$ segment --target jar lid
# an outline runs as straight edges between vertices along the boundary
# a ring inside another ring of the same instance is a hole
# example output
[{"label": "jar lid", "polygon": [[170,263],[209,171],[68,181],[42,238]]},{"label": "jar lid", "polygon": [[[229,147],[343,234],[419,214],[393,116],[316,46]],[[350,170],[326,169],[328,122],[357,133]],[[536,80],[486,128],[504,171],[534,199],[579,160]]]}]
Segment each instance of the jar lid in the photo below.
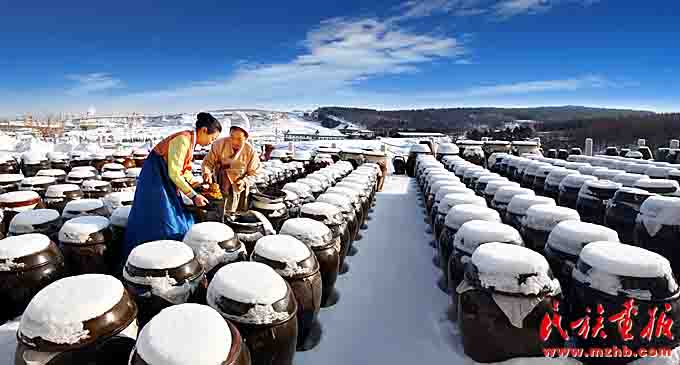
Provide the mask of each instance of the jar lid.
[{"label": "jar lid", "polygon": [[559,223],[566,220],[576,220],[580,221],[580,216],[576,210],[568,208],[543,204],[538,204],[530,207],[526,212],[526,218],[525,223],[526,227],[537,230],[550,232]]},{"label": "jar lid", "polygon": [[450,209],[447,214],[445,220],[445,224],[449,229],[457,230],[466,222],[473,220],[481,220],[493,222],[502,222],[499,214],[496,210],[478,205],[468,204],[460,204]]},{"label": "jar lid", "polygon": [[496,203],[506,204],[510,202],[514,196],[519,195],[535,195],[534,191],[529,189],[513,186],[503,186],[498,189],[494,195],[493,201]]},{"label": "jar lid", "polygon": [[568,169],[562,167],[556,168],[551,171],[546,177],[545,183],[548,185],[558,186],[565,177],[569,175],[580,174],[578,171]]},{"label": "jar lid", "polygon": [[441,154],[444,155],[448,154],[451,155],[457,155],[459,152],[459,147],[452,143],[443,143],[438,146],[437,150],[437,154]]},{"label": "jar lid", "polygon": [[599,169],[599,167],[588,165],[590,166],[585,166],[578,168],[578,172],[581,174],[586,175],[592,175],[595,171]]},{"label": "jar lid", "polygon": [[535,295],[557,293],[561,289],[558,281],[551,276],[548,261],[540,254],[523,246],[494,242],[481,244],[472,255],[471,262],[475,269],[481,287],[489,290],[507,293],[529,295]]},{"label": "jar lid", "polygon": [[208,306],[197,304],[187,303],[172,306],[164,309],[150,320],[137,337],[136,353],[149,365],[221,364],[226,363],[234,340],[229,325],[216,310]]},{"label": "jar lid", "polygon": [[[475,192],[469,189],[462,184],[456,183],[453,185],[447,185],[443,186],[436,191],[435,198],[435,202],[441,202],[445,195],[454,194],[462,194],[475,195]],[[433,190],[434,192],[434,187]]]},{"label": "jar lid", "polygon": [[141,173],[142,168],[130,168],[126,170],[126,175],[127,177],[131,177],[138,178]]},{"label": "jar lid", "polygon": [[354,207],[351,199],[345,195],[329,192],[320,195],[316,200],[316,202],[321,202],[330,204],[335,206],[341,209],[342,213],[346,214],[350,213],[354,211]]},{"label": "jar lid", "polygon": [[502,187],[509,186],[520,187],[520,184],[514,182],[495,180],[488,182],[486,188],[484,192],[485,195],[493,195]]},{"label": "jar lid", "polygon": [[126,266],[132,266],[139,269],[148,270],[166,270],[181,267],[194,259],[194,254],[191,248],[183,242],[168,240],[162,240],[144,243],[134,248],[128,256]]},{"label": "jar lid", "polygon": [[512,244],[523,246],[524,244],[519,232],[511,226],[497,222],[478,220],[471,220],[463,224],[457,232],[454,239],[454,247],[459,250],[469,255],[473,253],[477,247],[484,243],[497,242]]},{"label": "jar lid", "polygon": [[73,184],[59,184],[55,185],[48,186],[45,196],[48,198],[61,198],[65,197],[65,193],[74,192],[80,192],[80,186]]},{"label": "jar lid", "polygon": [[330,188],[326,190],[326,193],[332,193],[344,195],[350,198],[351,198],[353,204],[358,204],[360,200],[361,196],[357,191],[351,188],[336,185],[336,186]]},{"label": "jar lid", "polygon": [[21,174],[0,174],[0,184],[14,183],[18,183],[22,181],[25,177]]},{"label": "jar lid", "polygon": [[54,177],[48,176],[35,176],[33,177],[28,177],[22,180],[20,184],[22,188],[34,186],[39,185],[43,185],[52,184],[56,183],[56,179]]},{"label": "jar lid", "polygon": [[66,176],[66,172],[64,170],[56,169],[47,169],[45,170],[41,170],[37,172],[36,176],[61,177]]},{"label": "jar lid", "polygon": [[365,197],[368,195],[366,191],[367,186],[354,183],[343,180],[343,181],[337,183],[335,187],[342,187],[349,188],[355,191],[359,194],[360,197]]},{"label": "jar lid", "polygon": [[672,180],[644,178],[639,180],[635,183],[634,187],[646,190],[650,192],[662,194],[670,194],[676,192],[680,187],[677,181]]},{"label": "jar lid", "polygon": [[323,191],[324,189],[323,185],[317,180],[312,179],[308,178],[302,178],[304,179],[299,179],[295,182],[309,186],[312,192],[314,193]]},{"label": "jar lid", "polygon": [[583,175],[579,174],[574,174],[566,176],[561,180],[560,185],[561,188],[580,188],[587,181],[594,181],[599,180],[595,176],[587,175]]},{"label": "jar lid", "polygon": [[35,226],[43,225],[51,222],[58,221],[60,217],[60,215],[58,211],[50,209],[34,209],[17,214],[10,222],[9,231],[13,234],[21,235],[35,232]]},{"label": "jar lid", "polygon": [[64,209],[64,216],[72,215],[76,215],[80,213],[87,212],[103,208],[104,204],[101,200],[97,199],[81,199],[79,200],[69,201],[66,205]]},{"label": "jar lid", "polygon": [[444,196],[440,201],[437,207],[438,212],[445,214],[450,211],[450,209],[458,205],[467,204],[474,205],[486,208],[487,204],[486,200],[482,197],[478,196],[474,194],[466,193],[452,193]]},{"label": "jar lid", "polygon": [[591,242],[602,241],[619,242],[619,237],[616,231],[604,226],[573,220],[559,222],[551,232],[546,243],[550,248],[573,256],[578,256],[582,249]]},{"label": "jar lid", "polygon": [[671,167],[655,166],[650,166],[650,167],[646,169],[644,173],[648,176],[650,177],[657,178],[667,178],[670,171],[675,170],[675,169]]},{"label": "jar lid", "polygon": [[31,202],[36,200],[40,200],[40,196],[36,192],[32,191],[16,191],[0,194],[0,204],[13,204],[27,202]]},{"label": "jar lid", "polygon": [[332,226],[344,223],[344,219],[341,210],[337,207],[328,203],[320,202],[305,203],[301,208],[301,214],[305,217],[319,220],[323,222],[324,224]]},{"label": "jar lid", "polygon": [[134,201],[135,193],[134,191],[121,191],[119,192],[113,192],[108,194],[103,198],[102,198],[104,205],[112,209],[114,209],[123,206],[130,205]]},{"label": "jar lid", "polygon": [[120,170],[112,171],[114,170],[110,170],[102,172],[101,177],[104,179],[118,179],[125,178],[126,176],[125,172]]},{"label": "jar lid", "polygon": [[525,215],[527,211],[531,206],[541,204],[552,206],[556,206],[554,199],[546,197],[524,194],[519,195],[514,195],[508,204],[507,211],[512,214]]},{"label": "jar lid", "polygon": [[67,176],[67,178],[78,179],[88,179],[95,178],[95,175],[96,176],[94,172],[88,169],[81,169],[77,170],[73,169],[75,170],[71,170]]},{"label": "jar lid", "polygon": [[604,169],[598,169],[594,171],[592,175],[602,180],[611,180],[615,179],[617,175],[623,174],[626,172],[622,170],[617,170],[602,168]]},{"label": "jar lid", "polygon": [[246,256],[245,248],[238,240],[235,233],[230,227],[225,224],[217,222],[201,222],[203,223],[194,224],[182,241],[192,249],[198,260],[206,271],[210,271],[220,264],[225,264],[236,261]]},{"label": "jar lid", "polygon": [[106,217],[98,216],[83,216],[74,218],[66,222],[59,231],[59,241],[62,243],[80,244],[87,243],[90,239],[91,235],[104,231],[110,226],[110,222]]},{"label": "jar lid", "polygon": [[12,269],[12,260],[31,255],[47,249],[51,242],[49,238],[42,234],[30,233],[17,236],[11,236],[0,240],[0,271],[10,271],[5,269]]},{"label": "jar lid", "polygon": [[321,222],[308,218],[294,218],[285,221],[280,231],[280,234],[292,236],[296,238],[311,247],[320,247],[328,245],[332,239],[332,232],[329,227]]},{"label": "jar lid", "polygon": [[110,188],[111,185],[110,182],[98,180],[87,180],[82,183],[81,187],[83,191],[87,191],[90,192],[95,191],[99,191],[103,189]]},{"label": "jar lid", "polygon": [[643,223],[649,235],[655,236],[663,226],[680,226],[680,198],[660,196],[651,196],[645,200],[640,209],[640,212],[637,218],[638,221]]},{"label": "jar lid", "polygon": [[318,264],[313,253],[308,246],[293,236],[280,234],[274,235],[264,236],[257,241],[253,252],[251,256],[251,261],[261,262],[266,264],[275,269],[278,274],[284,277],[294,277],[302,275],[306,276],[318,271]]},{"label": "jar lid", "polygon": [[627,173],[623,173],[616,176],[611,180],[615,182],[619,183],[626,187],[633,187],[637,181],[643,179],[648,178],[644,175],[640,174]]},{"label": "jar lid", "polygon": [[411,153],[430,153],[432,152],[429,146],[424,144],[413,144],[410,150]]}]

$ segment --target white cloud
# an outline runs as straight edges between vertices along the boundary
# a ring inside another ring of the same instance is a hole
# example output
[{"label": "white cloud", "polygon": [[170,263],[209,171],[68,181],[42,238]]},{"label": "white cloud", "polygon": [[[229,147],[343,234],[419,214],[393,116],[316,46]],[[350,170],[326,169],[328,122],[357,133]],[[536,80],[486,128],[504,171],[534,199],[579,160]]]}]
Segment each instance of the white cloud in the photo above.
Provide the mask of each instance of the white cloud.
[{"label": "white cloud", "polygon": [[600,1],[598,0],[502,0],[493,6],[493,15],[502,20],[504,20],[515,16],[524,15],[534,15],[546,12],[557,6],[569,3],[586,6],[590,6]]},{"label": "white cloud", "polygon": [[75,74],[65,76],[69,80],[77,82],[73,87],[67,90],[67,94],[74,96],[80,96],[101,91],[123,87],[122,81],[106,73],[90,73],[88,74]]}]

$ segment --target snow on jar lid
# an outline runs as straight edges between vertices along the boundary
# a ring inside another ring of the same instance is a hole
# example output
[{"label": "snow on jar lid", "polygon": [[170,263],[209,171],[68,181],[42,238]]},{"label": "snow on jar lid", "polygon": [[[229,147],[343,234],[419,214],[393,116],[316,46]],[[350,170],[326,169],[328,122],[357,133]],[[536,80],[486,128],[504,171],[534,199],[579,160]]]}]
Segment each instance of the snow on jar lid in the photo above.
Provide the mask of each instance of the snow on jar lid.
[{"label": "snow on jar lid", "polygon": [[11,192],[0,194],[0,208],[10,209],[15,208],[24,208],[31,209],[37,205],[41,201],[39,194],[33,191],[14,191],[16,192]]},{"label": "snow on jar lid", "polygon": [[292,183],[286,183],[282,189],[282,190],[286,190],[291,191],[298,195],[300,198],[304,199],[312,196],[312,191],[310,187],[308,185],[296,182]]},{"label": "snow on jar lid", "polygon": [[558,223],[551,232],[545,245],[554,250],[574,256],[578,256],[582,249],[591,242],[602,241],[619,242],[619,238],[617,232],[609,228],[599,225],[573,220],[569,220]]},{"label": "snow on jar lid", "polygon": [[22,154],[22,159],[25,164],[39,164],[42,162],[47,160],[46,155],[41,152],[37,151],[29,151]]},{"label": "snow on jar lid", "polygon": [[110,209],[115,209],[123,206],[127,206],[132,204],[134,200],[135,195],[135,191],[122,191],[120,192],[115,192],[107,194],[102,200],[105,206]]},{"label": "snow on jar lid", "polygon": [[354,183],[343,181],[337,183],[335,187],[342,187],[351,189],[355,191],[363,198],[367,196],[368,194],[366,190],[366,186]]},{"label": "snow on jar lid", "polygon": [[634,186],[635,188],[639,188],[647,191],[651,193],[664,194],[672,194],[678,191],[680,187],[677,181],[672,180],[644,178],[637,181]]},{"label": "snow on jar lid", "polygon": [[354,207],[351,199],[347,196],[335,193],[322,193],[316,200],[316,202],[321,202],[330,204],[335,206],[341,209],[342,213],[347,214],[354,212]]},{"label": "snow on jar lid", "polygon": [[595,171],[601,168],[600,167],[592,166],[583,166],[582,168],[581,166],[578,170],[579,173],[585,175],[592,175],[594,171]]},{"label": "snow on jar lid", "polygon": [[509,203],[507,208],[507,212],[518,215],[525,215],[527,211],[530,207],[535,205],[542,204],[550,206],[556,206],[554,199],[546,197],[541,196],[529,195],[522,194],[513,196]]},{"label": "snow on jar lid", "polygon": [[286,194],[285,199],[286,202],[298,202],[299,200],[299,196],[295,193],[291,191],[286,190],[282,190],[282,192]]},{"label": "snow on jar lid", "polygon": [[523,246],[524,244],[519,232],[511,226],[497,222],[492,222],[480,220],[471,220],[463,224],[457,232],[454,239],[454,247],[459,250],[471,256],[476,248],[482,244],[492,242],[498,242]]},{"label": "snow on jar lid", "polygon": [[330,180],[327,176],[320,174],[311,174],[306,177],[309,179],[315,180],[319,182],[324,190],[328,188],[332,183],[331,178]]},{"label": "snow on jar lid", "polygon": [[548,166],[552,166],[551,165],[543,162],[537,161],[533,161],[527,165],[524,171],[524,174],[527,175],[531,176],[535,176],[539,168]]},{"label": "snow on jar lid", "polygon": [[217,222],[204,222],[193,225],[182,241],[190,247],[205,270],[209,272],[220,264],[225,264],[236,261],[246,255],[245,247],[241,245],[232,229],[225,224]]},{"label": "snow on jar lid", "polygon": [[[270,267],[262,263],[245,261],[233,263],[225,266],[216,273],[208,288],[207,301],[210,306],[218,310],[222,316],[240,323],[267,324],[288,320],[295,312],[295,302],[289,300],[288,286],[282,277]],[[246,314],[234,314],[225,312],[224,299],[253,306]]]},{"label": "snow on jar lid", "polygon": [[81,188],[84,192],[91,192],[98,191],[104,188],[104,189],[111,186],[110,182],[98,180],[87,180],[82,183]]},{"label": "snow on jar lid", "polygon": [[112,155],[115,158],[124,158],[128,157],[132,155],[132,150],[130,149],[118,149],[113,152]]},{"label": "snow on jar lid", "polygon": [[272,261],[279,267],[272,266],[278,274],[284,277],[288,277],[312,273],[318,269],[318,265],[315,259],[314,254],[308,246],[293,236],[280,234],[265,236],[257,240],[254,250],[251,256],[251,261],[260,262],[267,264]]},{"label": "snow on jar lid", "polygon": [[413,153],[430,153],[431,151],[430,147],[428,145],[422,144],[413,144],[411,147],[410,152]]},{"label": "snow on jar lid", "polygon": [[296,151],[293,156],[293,160],[300,161],[310,161],[312,158],[312,153],[309,151]]},{"label": "snow on jar lid", "polygon": [[299,179],[295,182],[309,186],[312,192],[315,193],[323,191],[324,189],[323,185],[317,180],[306,178],[302,178],[304,179]]},{"label": "snow on jar lid", "polygon": [[[670,263],[666,258],[658,254],[639,247],[616,242],[598,241],[586,245],[580,253],[576,268],[572,273],[573,280],[587,284],[592,288],[611,295],[620,296],[623,292],[625,296],[644,300],[657,299],[663,299],[673,295],[678,292],[678,285],[674,278]],[[651,279],[663,279],[666,287],[661,287],[657,281],[653,284],[638,280],[636,284],[648,287],[632,287],[628,285],[624,286],[621,281],[626,278]]]},{"label": "snow on jar lid", "polygon": [[133,249],[127,259],[127,264],[139,269],[156,270],[161,270],[175,268],[182,266],[194,259],[194,255],[193,250],[189,246],[182,242],[169,240],[160,240],[141,244]]},{"label": "snow on jar lid", "polygon": [[126,176],[125,172],[123,171],[103,171],[101,175],[102,179],[106,179],[108,180],[125,178]]},{"label": "snow on jar lid", "polygon": [[503,186],[498,189],[494,195],[493,201],[498,203],[505,204],[510,202],[514,196],[519,195],[535,195],[534,191],[529,189],[513,186]]},{"label": "snow on jar lid", "polygon": [[86,213],[94,211],[100,209],[104,207],[104,203],[99,199],[81,199],[68,202],[64,208],[63,213],[63,218],[72,218],[72,217],[82,213]]},{"label": "snow on jar lid", "polygon": [[436,194],[442,186],[455,186],[462,187],[464,188],[465,186],[458,178],[454,176],[454,178],[447,178],[439,179],[433,182],[430,187],[431,193]]},{"label": "snow on jar lid", "polygon": [[131,177],[138,178],[141,173],[142,168],[128,168],[125,173],[127,177]]},{"label": "snow on jar lid", "polygon": [[653,165],[636,163],[632,163],[627,167],[626,171],[630,173],[640,174],[644,175],[646,170]]},{"label": "snow on jar lid", "polygon": [[602,180],[612,180],[617,176],[626,172],[622,170],[617,170],[609,169],[601,168],[603,169],[598,169],[594,171],[592,175]]},{"label": "snow on jar lid", "polygon": [[[134,309],[134,305],[123,300],[126,296],[124,288],[121,282],[112,276],[97,274],[87,274],[63,278],[52,283],[40,291],[30,302],[21,318],[18,334],[22,342],[35,343],[36,338],[60,345],[70,345],[90,343],[114,333],[98,333],[96,338],[84,324],[108,313],[117,312],[116,308],[122,304]],[[134,321],[134,317],[130,315],[130,319]],[[132,314],[130,313],[116,313],[120,314]]]},{"label": "snow on jar lid", "polygon": [[100,232],[109,228],[110,223],[108,218],[99,216],[84,216],[80,217],[77,217],[70,220],[65,223],[60,230],[59,235],[59,241],[63,243],[80,244],[87,242],[92,234]]},{"label": "snow on jar lid", "polygon": [[584,183],[579,191],[578,196],[579,198],[594,199],[592,198],[601,199],[608,199],[612,197],[615,191],[623,187],[622,184],[616,183],[612,181],[604,180],[598,180],[596,181],[587,181]]},{"label": "snow on jar lid", "polygon": [[68,193],[80,192],[80,186],[73,184],[59,184],[55,185],[52,185],[48,187],[45,194],[46,198],[64,198],[67,192]]},{"label": "snow on jar lid", "polygon": [[31,233],[35,232],[34,226],[53,222],[59,219],[60,215],[58,211],[50,209],[36,209],[28,211],[22,212],[18,214],[10,221],[9,232],[19,235]]},{"label": "snow on jar lid", "polygon": [[326,246],[332,239],[332,232],[329,227],[321,222],[308,218],[295,218],[285,221],[280,231],[280,234],[292,236],[311,247],[315,247]]},{"label": "snow on jar lid", "polygon": [[465,169],[465,171],[463,174],[463,178],[466,179],[470,179],[475,174],[484,172],[489,170],[485,170],[483,167],[475,165],[473,166]]},{"label": "snow on jar lid", "polygon": [[671,167],[655,166],[650,166],[645,170],[644,174],[650,177],[655,178],[664,178],[664,179],[668,177],[669,172],[675,170],[675,169]]},{"label": "snow on jar lid", "polygon": [[633,187],[637,181],[648,177],[644,176],[646,175],[638,174],[628,173],[624,173],[616,176],[611,180],[615,182],[619,183],[626,187]]},{"label": "snow on jar lid", "polygon": [[309,218],[318,218],[323,220],[324,224],[329,225],[338,225],[343,223],[344,221],[341,210],[337,207],[331,204],[322,202],[313,202],[303,205],[301,208],[301,214]]},{"label": "snow on jar lid", "polygon": [[489,182],[488,181],[486,188],[484,192],[485,195],[488,195],[492,196],[502,187],[508,186],[521,187],[518,183],[506,181],[498,180],[494,180]]},{"label": "snow on jar lid", "polygon": [[149,151],[147,149],[143,148],[137,148],[133,150],[133,155],[136,157],[146,157],[149,153]]},{"label": "snow on jar lid", "polygon": [[326,193],[340,194],[346,196],[351,199],[351,200],[354,205],[360,204],[360,194],[355,190],[350,188],[339,186],[335,186],[328,189],[327,189]]},{"label": "snow on jar lid", "polygon": [[562,179],[569,175],[579,174],[579,171],[571,170],[561,167],[552,170],[547,176],[545,182],[547,185],[558,186]]},{"label": "snow on jar lid", "polygon": [[42,176],[53,177],[57,178],[66,176],[66,172],[64,170],[58,169],[44,169],[46,170],[41,170],[37,172],[36,176]]},{"label": "snow on jar lid", "polygon": [[549,264],[541,254],[522,246],[496,242],[489,242],[479,246],[472,255],[471,262],[476,269],[480,285],[484,288],[499,292],[528,295],[558,294],[561,289],[558,280],[551,277]]},{"label": "snow on jar lid", "polygon": [[571,170],[577,170],[583,167],[586,167],[591,165],[589,163],[577,162],[567,162],[564,167],[565,168]]},{"label": "snow on jar lid", "polygon": [[546,165],[548,166],[542,166],[537,169],[535,175],[538,177],[547,177],[548,174],[553,170],[559,167],[551,165]]},{"label": "snow on jar lid", "polygon": [[0,174],[0,184],[17,184],[21,182],[24,178],[25,177],[21,174]]},{"label": "snow on jar lid", "polygon": [[566,220],[576,220],[580,221],[580,217],[577,211],[573,209],[563,207],[541,204],[530,206],[530,208],[526,210],[526,218],[525,223],[526,227],[536,230],[545,231],[550,231],[559,223]]},{"label": "snow on jar lid", "polygon": [[680,198],[660,196],[651,196],[644,201],[640,208],[640,212],[637,217],[637,221],[642,223],[650,236],[654,237],[660,230],[664,226],[680,226]]},{"label": "snow on jar lid", "polygon": [[630,151],[626,153],[625,157],[630,158],[634,158],[639,159],[643,158],[643,156],[641,152],[635,151]]},{"label": "snow on jar lid", "polygon": [[72,179],[92,179],[96,177],[95,173],[92,171],[88,169],[81,169],[77,170],[71,170],[67,176],[67,178]]},{"label": "snow on jar lid", "polygon": [[217,365],[226,363],[229,355],[233,340],[230,327],[221,315],[214,309],[205,305],[187,303],[173,306],[163,309],[142,329],[137,339],[136,350],[137,355],[148,365],[177,365],[196,364]]},{"label": "snow on jar lid", "polygon": [[54,177],[46,176],[36,176],[32,177],[28,177],[23,179],[20,184],[20,188],[30,188],[34,186],[52,184],[56,183],[56,179]]},{"label": "snow on jar lid", "polygon": [[478,184],[482,183],[485,184],[491,181],[497,180],[498,181],[510,181],[505,177],[503,177],[497,174],[491,173],[492,174],[485,175],[480,177],[477,181]]},{"label": "snow on jar lid", "polygon": [[112,225],[123,228],[127,227],[128,219],[130,213],[131,207],[129,206],[126,206],[115,209],[113,212],[110,220]]},{"label": "snow on jar lid", "polygon": [[441,202],[445,195],[454,194],[462,194],[475,195],[474,191],[464,186],[456,185],[446,185],[448,186],[443,186],[439,189],[435,195],[435,202]]},{"label": "snow on jar lid", "polygon": [[459,153],[459,147],[452,143],[443,143],[438,146],[437,150],[437,154],[446,155],[455,155]]},{"label": "snow on jar lid", "polygon": [[273,158],[287,158],[288,156],[288,151],[284,150],[274,150],[273,152],[272,150],[270,157]]},{"label": "snow on jar lid", "polygon": [[110,154],[102,152],[98,152],[92,155],[95,160],[106,160],[110,155]]},{"label": "snow on jar lid", "polygon": [[565,177],[561,180],[560,184],[560,188],[580,188],[587,181],[595,181],[598,179],[591,175],[583,175],[579,174],[575,174],[569,175]]},{"label": "snow on jar lid", "polygon": [[3,271],[3,263],[6,267],[8,263],[2,261],[10,261],[10,267],[11,265],[11,260],[31,255],[44,250],[47,249],[50,244],[50,239],[46,236],[42,234],[32,233],[16,236],[11,236],[0,240],[0,272]]},{"label": "snow on jar lid", "polygon": [[472,194],[462,193],[464,194],[452,193],[453,194],[448,194],[443,197],[442,198],[437,207],[437,211],[441,214],[446,214],[454,207],[458,205],[467,204],[474,205],[486,208],[487,204],[486,200],[482,197]]},{"label": "snow on jar lid", "polygon": [[470,204],[460,204],[450,209],[445,219],[445,224],[449,229],[458,230],[465,222],[473,220],[482,220],[492,222],[501,222],[500,216],[496,210],[478,205]]}]

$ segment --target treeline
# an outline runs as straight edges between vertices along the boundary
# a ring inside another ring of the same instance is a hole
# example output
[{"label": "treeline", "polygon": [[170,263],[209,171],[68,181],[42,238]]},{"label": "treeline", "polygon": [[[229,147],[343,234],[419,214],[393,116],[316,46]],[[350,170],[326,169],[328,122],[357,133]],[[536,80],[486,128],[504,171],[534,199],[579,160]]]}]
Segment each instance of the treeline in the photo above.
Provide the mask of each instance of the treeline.
[{"label": "treeline", "polygon": [[680,139],[680,113],[667,113],[665,114],[641,115],[613,118],[599,118],[587,120],[574,120],[566,122],[547,124],[541,125],[541,132],[548,132],[552,139],[558,139],[565,144],[573,143],[582,144],[585,138],[593,138],[595,145],[609,145],[618,146],[635,145],[639,139],[645,139],[650,149],[668,145],[669,139]]},{"label": "treeline", "polygon": [[327,116],[334,116],[355,124],[359,124],[369,129],[378,129],[382,128],[395,129],[415,129],[448,130],[484,126],[491,128],[516,120],[535,120],[551,124],[555,122],[561,122],[608,117],[644,116],[653,114],[652,112],[631,110],[595,108],[576,106],[561,106],[555,107],[521,108],[454,108],[382,111],[371,109],[350,108],[342,107],[323,107],[316,110],[319,118],[326,127],[335,127],[340,123]]},{"label": "treeline", "polygon": [[503,141],[514,141],[523,140],[535,137],[535,132],[533,128],[526,126],[519,126],[512,129],[510,127],[503,130],[485,129],[475,129],[471,130],[466,133],[466,138],[473,140],[480,140],[484,137],[488,137],[492,140]]}]

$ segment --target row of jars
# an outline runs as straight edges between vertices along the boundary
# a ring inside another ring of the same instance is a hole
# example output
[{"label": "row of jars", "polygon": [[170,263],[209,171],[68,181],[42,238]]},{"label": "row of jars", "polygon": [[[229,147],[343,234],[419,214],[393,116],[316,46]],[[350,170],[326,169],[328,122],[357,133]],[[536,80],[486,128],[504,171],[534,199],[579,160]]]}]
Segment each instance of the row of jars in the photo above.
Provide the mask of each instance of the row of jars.
[{"label": "row of jars", "polygon": [[[277,334],[268,330],[264,332],[273,334],[272,343],[261,349],[261,332],[252,335],[251,345],[258,349],[254,363],[271,363],[272,357],[277,360],[273,363],[288,363],[288,355],[297,345],[291,346],[291,323],[304,322],[296,332],[303,337],[312,331],[318,307],[323,301],[325,281],[323,275],[324,265],[334,261],[323,256],[323,248],[333,245],[336,277],[339,266],[339,239],[330,228],[321,222],[327,220],[329,215],[340,221],[334,207],[322,202],[316,202],[302,207],[302,218],[290,219],[284,223],[281,232],[287,235],[260,237],[250,255],[251,259],[255,257],[281,271],[302,280],[299,285],[290,284],[294,291],[313,287],[317,288],[312,295],[294,302],[289,300],[285,303],[275,302],[272,308],[279,312],[282,308],[290,313],[300,313],[298,322],[288,319],[274,323],[283,325]],[[177,266],[177,258],[182,256],[182,248],[173,255],[173,243],[164,242],[141,245],[128,257],[123,281],[138,307],[138,322],[146,323],[162,308],[201,296],[200,289],[209,278],[213,279],[221,267],[231,260],[238,261],[248,257],[248,252],[240,234],[236,235],[228,226],[214,221],[195,225],[185,239],[186,244],[193,249],[195,256],[184,265]],[[244,315],[246,323],[261,316],[266,322],[273,317],[281,319],[282,314],[271,313],[270,308],[263,313],[260,306],[254,306],[247,313],[243,313],[243,306],[230,307],[227,301],[226,306],[239,315]],[[313,256],[316,260],[310,260],[308,255],[296,266],[288,259],[274,263],[282,255],[300,255],[302,248],[312,247],[306,252],[322,252]],[[98,220],[104,226],[105,217],[79,217],[67,222],[84,226],[95,226]],[[344,184],[352,184],[351,180],[361,177],[367,178],[375,174],[375,168],[366,166]],[[117,210],[111,218],[111,223],[118,221],[121,225],[126,224],[126,213]],[[60,241],[68,237],[63,228],[59,235]],[[286,242],[293,244],[288,254],[284,248]],[[310,278],[310,270],[317,273],[317,279]],[[11,258],[15,261],[27,259],[23,256]],[[347,189],[355,186],[335,186],[339,189]],[[261,286],[253,292],[260,293],[265,289]],[[194,275],[198,271],[207,272],[207,275]],[[242,274],[237,276],[252,278],[253,275]],[[27,243],[29,236],[24,236],[22,241]],[[185,259],[189,257],[188,253],[183,249]],[[69,236],[87,236],[81,233]],[[257,286],[249,280],[246,284]],[[332,191],[325,195],[332,198]],[[309,243],[307,247],[299,242]],[[243,285],[247,282],[239,279]]]},{"label": "row of jars", "polygon": [[[461,327],[464,351],[477,362],[495,362],[520,357],[541,356],[544,347],[564,347],[565,339],[557,328],[553,328],[551,337],[541,338],[541,324],[564,315],[564,329],[572,329],[570,341],[580,347],[627,346],[634,349],[644,346],[674,347],[680,344],[680,330],[670,328],[671,336],[661,338],[625,340],[615,331],[610,331],[607,338],[589,338],[578,335],[579,329],[567,327],[600,309],[610,316],[621,311],[631,298],[638,307],[640,315],[632,320],[633,330],[642,331],[651,319],[647,314],[655,307],[667,309],[668,318],[677,318],[679,290],[669,260],[652,250],[620,243],[618,232],[604,226],[582,221],[578,212],[570,208],[557,206],[553,198],[537,195],[534,191],[508,179],[455,157],[440,163],[429,157],[421,157],[416,170],[417,181],[423,195],[423,205],[430,220],[437,252],[435,263],[442,269],[443,275],[439,284],[451,297],[450,317]],[[625,363],[633,359],[609,359],[604,364]],[[663,200],[676,198],[654,197]]]}]

